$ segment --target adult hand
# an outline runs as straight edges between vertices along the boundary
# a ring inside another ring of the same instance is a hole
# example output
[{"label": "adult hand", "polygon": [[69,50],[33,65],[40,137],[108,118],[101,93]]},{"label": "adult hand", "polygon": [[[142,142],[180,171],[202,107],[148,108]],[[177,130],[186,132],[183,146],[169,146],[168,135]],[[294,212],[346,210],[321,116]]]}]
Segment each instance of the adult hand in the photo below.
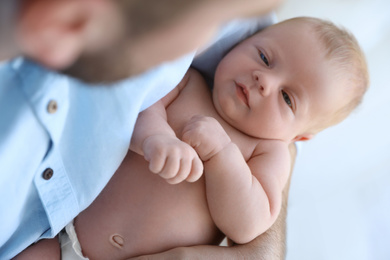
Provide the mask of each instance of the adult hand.
[{"label": "adult hand", "polygon": [[132,258],[128,259],[131,260],[163,260],[182,259],[188,259],[189,255],[186,254],[186,250],[188,250],[188,248],[178,247],[180,248],[175,248],[161,253],[150,255],[145,255]]}]

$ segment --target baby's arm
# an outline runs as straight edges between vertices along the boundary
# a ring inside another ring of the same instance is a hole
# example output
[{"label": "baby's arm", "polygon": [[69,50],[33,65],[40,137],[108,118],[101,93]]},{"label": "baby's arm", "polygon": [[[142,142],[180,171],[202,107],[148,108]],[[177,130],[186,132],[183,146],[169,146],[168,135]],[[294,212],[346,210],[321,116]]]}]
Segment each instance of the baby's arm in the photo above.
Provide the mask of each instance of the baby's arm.
[{"label": "baby's arm", "polygon": [[231,239],[239,244],[247,243],[268,229],[276,219],[280,210],[282,199],[282,191],[288,179],[290,168],[290,157],[287,143],[276,140],[263,140],[247,163],[237,145],[232,142],[222,127],[215,119],[207,117],[193,117],[184,130],[183,139],[194,147],[204,162],[207,198],[211,214],[217,226]]},{"label": "baby's arm", "polygon": [[184,181],[194,182],[199,179],[203,172],[203,165],[195,150],[192,147],[178,139],[174,131],[168,124],[167,120],[166,107],[177,98],[181,90],[187,83],[189,77],[185,77],[179,85],[162,99],[155,104],[139,114],[134,131],[129,149],[141,155],[149,162],[149,168],[151,172],[158,174],[170,184],[175,184]]}]

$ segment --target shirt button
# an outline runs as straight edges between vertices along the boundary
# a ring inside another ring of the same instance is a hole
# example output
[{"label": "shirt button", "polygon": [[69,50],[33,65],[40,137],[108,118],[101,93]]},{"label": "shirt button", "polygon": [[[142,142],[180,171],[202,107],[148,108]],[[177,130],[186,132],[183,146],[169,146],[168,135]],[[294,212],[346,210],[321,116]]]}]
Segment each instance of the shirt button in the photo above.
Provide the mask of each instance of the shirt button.
[{"label": "shirt button", "polygon": [[47,180],[51,179],[52,175],[53,177],[54,172],[51,168],[47,168],[47,170],[46,168],[42,175],[43,179]]},{"label": "shirt button", "polygon": [[54,100],[50,100],[50,101],[47,106],[47,112],[51,114],[57,113],[56,112],[58,108],[58,105],[56,101]]}]

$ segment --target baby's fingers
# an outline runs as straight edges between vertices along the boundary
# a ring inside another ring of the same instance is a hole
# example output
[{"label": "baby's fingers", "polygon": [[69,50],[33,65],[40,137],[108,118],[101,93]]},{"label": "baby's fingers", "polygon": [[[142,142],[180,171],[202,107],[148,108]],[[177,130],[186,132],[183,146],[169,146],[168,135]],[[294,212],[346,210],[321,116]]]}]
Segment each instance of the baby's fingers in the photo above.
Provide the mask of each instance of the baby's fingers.
[{"label": "baby's fingers", "polygon": [[186,179],[186,181],[190,182],[194,182],[196,181],[202,176],[204,168],[203,169],[203,164],[200,158],[199,157],[195,157],[192,162],[192,166],[191,171],[190,173]]},{"label": "baby's fingers", "polygon": [[186,158],[182,158],[180,161],[180,167],[177,173],[174,177],[165,180],[170,184],[177,184],[184,181],[187,177],[191,169],[191,162],[190,160]]},{"label": "baby's fingers", "polygon": [[185,180],[189,182],[194,182],[198,180],[202,175],[203,171],[203,164],[199,157],[195,156],[192,160],[181,160],[180,169],[178,173],[175,177],[165,180],[170,184],[177,184],[182,182]]},{"label": "baby's fingers", "polygon": [[158,174],[163,178],[167,180],[170,179],[174,178],[177,174],[180,168],[180,160],[176,157],[178,156],[170,156],[166,159],[164,167],[162,169]]},{"label": "baby's fingers", "polygon": [[149,160],[149,170],[153,173],[157,174],[161,172],[163,170],[165,163],[165,157],[160,156],[156,156],[150,159],[146,157],[145,158],[148,162]]}]

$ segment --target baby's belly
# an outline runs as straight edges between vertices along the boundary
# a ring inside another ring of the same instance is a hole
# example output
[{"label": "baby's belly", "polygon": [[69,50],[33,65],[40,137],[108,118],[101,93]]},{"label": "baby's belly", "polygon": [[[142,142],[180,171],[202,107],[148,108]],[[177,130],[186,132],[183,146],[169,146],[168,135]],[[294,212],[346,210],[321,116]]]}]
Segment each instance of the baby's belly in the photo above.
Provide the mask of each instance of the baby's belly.
[{"label": "baby's belly", "polygon": [[148,171],[148,165],[141,156],[130,152],[107,186],[91,206],[79,215],[75,221],[76,230],[82,247],[83,253],[91,259],[122,259],[139,255],[161,252],[179,246],[187,246],[203,244],[218,244],[222,237],[212,220],[208,209],[205,192],[204,178],[195,183],[183,183],[176,185],[167,184],[162,178]]}]

